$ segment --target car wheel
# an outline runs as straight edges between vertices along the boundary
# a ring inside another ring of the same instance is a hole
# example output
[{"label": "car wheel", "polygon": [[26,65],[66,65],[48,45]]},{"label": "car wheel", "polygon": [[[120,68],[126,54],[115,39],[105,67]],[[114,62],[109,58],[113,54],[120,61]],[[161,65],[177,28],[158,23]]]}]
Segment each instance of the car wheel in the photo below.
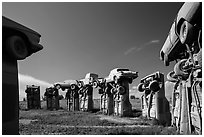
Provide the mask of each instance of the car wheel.
[{"label": "car wheel", "polygon": [[202,67],[202,47],[198,53],[197,57],[198,63],[199,66]]},{"label": "car wheel", "polygon": [[93,88],[97,88],[98,87],[98,83],[99,82],[95,81],[93,83]]},{"label": "car wheel", "polygon": [[78,87],[81,88],[83,87],[83,82],[81,80],[78,84]]},{"label": "car wheel", "polygon": [[72,90],[76,89],[76,85],[74,84],[72,84],[71,87]]},{"label": "car wheel", "polygon": [[181,26],[180,31],[180,33],[179,38],[181,43],[184,44],[184,43],[188,44],[192,43],[193,37],[194,39],[193,33],[194,35],[194,30],[192,25],[186,21],[184,21]]},{"label": "car wheel", "polygon": [[139,92],[143,92],[144,91],[143,84],[144,83],[139,83],[139,86],[138,84],[137,88]]},{"label": "car wheel", "polygon": [[9,55],[18,60],[21,60],[26,58],[28,54],[28,50],[26,46],[25,42],[21,37],[17,36],[10,36],[12,37],[8,37],[6,41],[6,49]]},{"label": "car wheel", "polygon": [[174,71],[170,71],[167,75],[167,80],[171,82],[177,82],[176,75],[175,77],[175,72]]},{"label": "car wheel", "polygon": [[153,81],[151,81],[149,85],[149,89],[154,92],[156,92],[160,90],[159,82],[155,80]]},{"label": "car wheel", "polygon": [[185,64],[187,60],[188,59],[183,59],[179,61],[174,67],[174,69],[175,75],[180,76],[184,77],[182,78],[187,78],[188,77],[188,73],[183,69],[183,67]]}]

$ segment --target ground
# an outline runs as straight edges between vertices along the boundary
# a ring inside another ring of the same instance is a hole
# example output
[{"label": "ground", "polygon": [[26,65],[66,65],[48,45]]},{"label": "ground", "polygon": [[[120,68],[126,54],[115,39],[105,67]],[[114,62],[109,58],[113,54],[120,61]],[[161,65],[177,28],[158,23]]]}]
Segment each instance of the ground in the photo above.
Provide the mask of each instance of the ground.
[{"label": "ground", "polygon": [[[42,109],[34,110],[26,110],[26,102],[20,102],[19,119],[19,130],[20,134],[35,134],[39,135],[46,134],[75,135],[79,134],[94,135],[94,134],[99,135],[115,135],[119,134],[128,135],[133,134],[150,135],[161,134],[165,135],[170,134],[176,134],[175,128],[169,127],[165,127],[160,125],[156,125],[154,121],[145,119],[146,118],[141,117],[141,111],[137,108],[140,108],[139,100],[131,100],[134,112],[134,116],[127,118],[123,118],[116,116],[110,116],[104,115],[98,111],[91,112],[71,111],[66,111],[66,101],[60,101],[61,109],[57,111],[56,110],[52,111],[46,110],[45,102],[42,102]],[[99,105],[98,104],[98,100],[94,101],[95,106],[95,110],[98,110]]]}]

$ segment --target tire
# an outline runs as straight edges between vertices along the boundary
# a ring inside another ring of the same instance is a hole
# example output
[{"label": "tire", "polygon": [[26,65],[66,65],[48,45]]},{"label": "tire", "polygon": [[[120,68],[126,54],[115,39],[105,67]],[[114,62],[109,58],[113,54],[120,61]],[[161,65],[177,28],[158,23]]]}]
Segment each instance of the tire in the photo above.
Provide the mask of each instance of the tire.
[{"label": "tire", "polygon": [[186,21],[184,21],[181,26],[179,36],[180,41],[182,44],[186,43],[184,44],[188,44],[192,43],[194,36],[193,37],[194,33],[194,29],[192,25]]},{"label": "tire", "polygon": [[144,91],[143,84],[144,83],[139,83],[139,86],[138,84],[137,88],[139,92],[143,92]]},{"label": "tire", "polygon": [[198,53],[197,57],[198,63],[198,64],[202,69],[202,47]]},{"label": "tire", "polygon": [[76,85],[74,84],[72,84],[71,87],[72,90],[76,89]]},{"label": "tire", "polygon": [[93,83],[93,88],[97,88],[99,84],[97,83],[99,82],[95,81]]},{"label": "tire", "polygon": [[151,81],[149,85],[149,89],[154,92],[156,92],[160,90],[159,82],[155,80],[154,80],[152,81]]},{"label": "tire", "polygon": [[167,80],[171,82],[177,82],[179,80],[176,79],[175,72],[174,71],[170,71],[167,75]]},{"label": "tire", "polygon": [[78,84],[78,87],[81,88],[83,87],[83,82],[81,80]]},{"label": "tire", "polygon": [[174,69],[175,75],[180,76],[182,76],[185,80],[188,76],[188,73],[184,71],[186,70],[183,69],[183,65],[184,67],[186,60],[187,62],[187,59],[183,59],[179,61],[174,67]]},{"label": "tire", "polygon": [[11,36],[7,38],[6,41],[6,49],[9,55],[16,59],[16,60],[20,60],[25,59],[28,55],[28,51],[25,41],[19,36]]}]

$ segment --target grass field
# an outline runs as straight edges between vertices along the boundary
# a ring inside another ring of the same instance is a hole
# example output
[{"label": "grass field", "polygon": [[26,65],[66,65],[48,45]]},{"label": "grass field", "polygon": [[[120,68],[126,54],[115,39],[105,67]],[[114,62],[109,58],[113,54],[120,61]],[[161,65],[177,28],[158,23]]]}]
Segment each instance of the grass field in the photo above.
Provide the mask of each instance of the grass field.
[{"label": "grass field", "polygon": [[[174,128],[161,126],[162,125],[156,125],[154,122],[141,117],[140,104],[140,100],[131,100],[133,110],[135,117],[124,118],[113,116],[108,116],[104,115],[99,112],[92,112],[70,111],[66,111],[66,101],[61,99],[60,103],[61,109],[57,111],[52,111],[46,110],[46,102],[41,102],[42,109],[36,110],[26,110],[26,102],[20,102],[19,121],[19,128],[20,134],[37,134],[39,135],[44,134],[75,135],[79,134],[92,135],[96,134],[97,135],[128,135],[133,134],[150,135],[161,134],[165,135],[170,134],[176,134],[176,130]],[[99,110],[99,100],[94,100],[94,106],[95,110]]]}]

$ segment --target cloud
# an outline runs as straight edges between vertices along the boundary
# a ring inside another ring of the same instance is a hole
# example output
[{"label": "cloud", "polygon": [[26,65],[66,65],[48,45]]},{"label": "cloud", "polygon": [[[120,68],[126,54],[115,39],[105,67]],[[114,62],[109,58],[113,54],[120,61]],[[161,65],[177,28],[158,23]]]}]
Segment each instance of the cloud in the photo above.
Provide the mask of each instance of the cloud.
[{"label": "cloud", "polygon": [[19,82],[19,100],[21,100],[25,97],[26,97],[25,91],[26,87],[26,85],[33,85],[40,86],[40,93],[42,97],[44,94],[44,92],[46,88],[51,86],[53,84],[50,84],[50,83],[43,80],[42,80],[35,78],[32,76],[21,74],[19,72],[18,76]]},{"label": "cloud", "polygon": [[124,52],[124,55],[127,55],[136,49],[136,47],[132,47],[130,48]]},{"label": "cloud", "polygon": [[152,44],[158,43],[161,41],[159,40],[152,40],[150,41],[145,43],[139,46],[135,46],[128,49],[124,52],[124,55],[127,55],[134,51],[138,52],[139,51],[140,51],[146,47],[147,46],[151,45]]}]

